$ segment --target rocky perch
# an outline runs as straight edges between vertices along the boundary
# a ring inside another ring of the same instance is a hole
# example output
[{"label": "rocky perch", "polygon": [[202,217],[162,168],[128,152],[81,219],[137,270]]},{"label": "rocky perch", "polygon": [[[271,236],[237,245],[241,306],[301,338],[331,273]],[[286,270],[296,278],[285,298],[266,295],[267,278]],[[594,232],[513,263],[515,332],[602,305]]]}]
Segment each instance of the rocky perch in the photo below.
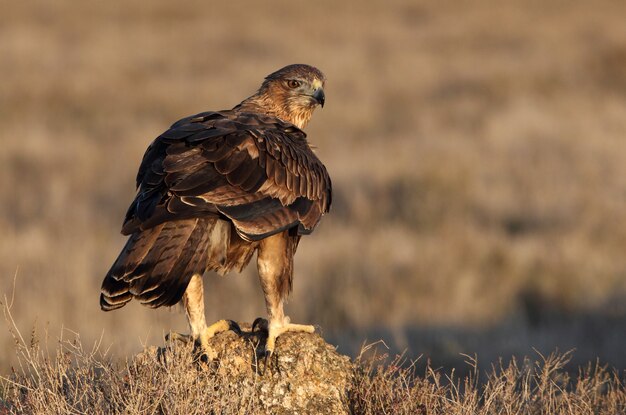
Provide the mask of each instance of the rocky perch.
[{"label": "rocky perch", "polygon": [[191,344],[173,343],[161,348],[151,347],[129,360],[120,361],[98,353],[97,349],[85,350],[78,339],[64,340],[53,357],[39,346],[39,342],[17,343],[19,364],[9,376],[0,376],[0,414],[155,414],[164,415],[335,414],[375,415],[384,414],[436,415],[504,413],[544,414],[571,414],[573,408],[586,410],[577,412],[603,415],[626,414],[626,385],[621,379],[621,373],[596,364],[580,370],[578,379],[572,377],[564,370],[572,353],[543,355],[540,361],[525,360],[493,368],[484,386],[477,383],[478,373],[466,378],[447,376],[427,366],[423,377],[416,374],[414,364],[398,356],[385,363],[386,355],[370,354],[372,347],[365,347],[354,363],[340,355],[317,334],[287,333],[280,337],[268,367],[261,375],[259,354],[263,351],[264,340],[260,332],[250,333],[249,329],[241,335],[230,332],[220,334],[211,341],[216,357],[210,363],[199,360]]},{"label": "rocky perch", "polygon": [[[264,334],[257,331],[253,333],[244,325],[242,335],[231,332],[220,333],[210,341],[216,356],[211,362],[204,361],[195,354],[191,345],[172,343],[163,348],[149,347],[133,359],[134,369],[157,371],[151,375],[156,379],[177,379],[166,387],[162,385],[164,395],[178,396],[177,389],[187,383],[189,398],[205,404],[206,413],[328,414],[349,414],[349,394],[354,368],[349,358],[340,354],[317,334],[297,333],[285,333],[277,341],[275,352],[268,361],[266,369],[263,357]],[[179,410],[167,402],[159,402],[161,409]],[[240,409],[233,413],[233,404]]]}]

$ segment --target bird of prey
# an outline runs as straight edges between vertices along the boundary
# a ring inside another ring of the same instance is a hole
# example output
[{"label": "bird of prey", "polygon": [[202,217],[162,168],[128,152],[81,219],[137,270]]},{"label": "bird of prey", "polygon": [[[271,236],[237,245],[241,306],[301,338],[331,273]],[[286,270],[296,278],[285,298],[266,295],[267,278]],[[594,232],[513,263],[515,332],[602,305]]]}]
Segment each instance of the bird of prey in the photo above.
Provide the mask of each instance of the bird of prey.
[{"label": "bird of prey", "polygon": [[325,167],[314,153],[303,131],[316,107],[325,103],[324,74],[312,66],[294,63],[267,76],[257,92],[230,110],[202,113],[179,120],[153,141],[146,151],[137,174],[137,194],[127,212],[121,233],[130,237],[102,283],[100,301],[101,310],[109,311],[122,307],[133,298],[150,307],[172,306],[182,299],[193,339],[205,354],[212,355],[208,341],[216,333],[230,329],[238,330],[236,323],[224,319],[207,327],[204,313],[203,274],[211,269],[221,275],[233,270],[242,271],[256,251],[258,272],[269,318],[254,321],[268,331],[265,358],[272,354],[277,337],[288,331],[315,332],[312,325],[293,324],[283,311],[283,304],[292,287],[293,259],[301,236],[311,233],[331,205],[331,181]]}]

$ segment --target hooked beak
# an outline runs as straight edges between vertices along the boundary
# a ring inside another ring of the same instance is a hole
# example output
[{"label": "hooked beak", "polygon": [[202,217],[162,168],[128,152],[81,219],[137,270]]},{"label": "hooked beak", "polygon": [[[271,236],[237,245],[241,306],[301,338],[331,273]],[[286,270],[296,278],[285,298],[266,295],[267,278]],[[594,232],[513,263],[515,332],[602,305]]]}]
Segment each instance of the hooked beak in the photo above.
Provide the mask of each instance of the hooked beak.
[{"label": "hooked beak", "polygon": [[316,89],[312,95],[312,96],[323,108],[325,101],[325,95],[323,90],[320,86],[320,88]]}]

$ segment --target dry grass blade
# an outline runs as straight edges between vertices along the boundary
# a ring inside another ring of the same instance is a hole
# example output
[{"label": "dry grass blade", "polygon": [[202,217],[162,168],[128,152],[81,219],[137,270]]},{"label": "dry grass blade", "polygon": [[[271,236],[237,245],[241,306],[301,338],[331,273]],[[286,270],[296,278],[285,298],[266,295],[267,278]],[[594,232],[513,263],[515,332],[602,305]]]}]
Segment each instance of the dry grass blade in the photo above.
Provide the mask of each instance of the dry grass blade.
[{"label": "dry grass blade", "polygon": [[[88,351],[83,348],[79,335],[69,331],[71,339],[60,338],[51,357],[46,350],[47,339],[25,342],[13,328],[20,367],[10,375],[0,377],[0,413],[135,414],[195,414],[208,413],[231,414],[258,413],[262,407],[255,384],[229,377],[225,371],[198,365],[193,356],[191,345],[175,345],[164,354],[148,351],[123,363],[114,363],[106,354],[100,353],[98,343]],[[626,412],[626,386],[616,373],[597,363],[581,368],[577,379],[570,379],[565,368],[573,353],[553,353],[534,360],[525,357],[519,364],[515,358],[505,365],[502,361],[492,369],[484,383],[480,383],[477,356],[464,355],[472,370],[471,375],[461,378],[452,374],[446,375],[427,364],[423,376],[417,372],[416,361],[410,361],[403,354],[392,357],[377,351],[376,347],[384,342],[364,346],[353,367],[349,389],[349,410],[354,414],[527,414],[616,414]],[[7,322],[11,324],[11,311],[3,304]]]}]

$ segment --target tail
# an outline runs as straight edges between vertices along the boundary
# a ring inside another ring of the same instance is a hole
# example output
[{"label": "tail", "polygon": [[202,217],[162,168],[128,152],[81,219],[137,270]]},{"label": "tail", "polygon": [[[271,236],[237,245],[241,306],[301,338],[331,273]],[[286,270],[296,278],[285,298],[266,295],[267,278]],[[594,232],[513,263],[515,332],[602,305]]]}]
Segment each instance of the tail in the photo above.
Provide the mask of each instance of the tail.
[{"label": "tail", "polygon": [[206,219],[191,219],[167,222],[146,230],[132,234],[115,262],[105,277],[101,288],[100,305],[102,310],[109,311],[121,308],[133,298],[150,307],[172,306],[180,300],[194,274],[203,274],[207,266],[209,241],[210,234],[217,220],[210,218]]}]

